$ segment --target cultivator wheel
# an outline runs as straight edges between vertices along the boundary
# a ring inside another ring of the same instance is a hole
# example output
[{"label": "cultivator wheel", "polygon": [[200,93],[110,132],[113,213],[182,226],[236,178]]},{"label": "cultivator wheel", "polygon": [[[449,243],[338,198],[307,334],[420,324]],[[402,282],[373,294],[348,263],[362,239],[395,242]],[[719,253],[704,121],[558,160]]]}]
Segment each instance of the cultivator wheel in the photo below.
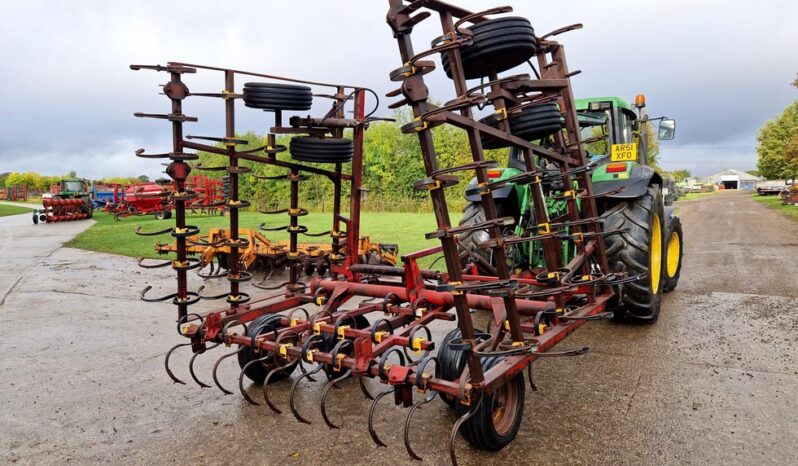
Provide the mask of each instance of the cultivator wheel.
[{"label": "cultivator wheel", "polygon": [[[518,17],[502,17],[481,22],[467,28],[467,35],[472,37],[473,43],[460,49],[460,54],[466,79],[476,79],[502,72],[521,64],[532,58],[538,52],[538,42],[531,24],[526,18]],[[447,76],[452,77],[451,65],[448,53],[442,53],[441,60]]]},{"label": "cultivator wheel", "polygon": [[668,292],[672,291],[677,287],[680,276],[682,266],[683,248],[683,234],[681,222],[679,218],[674,216],[669,219],[668,224],[667,232],[665,236],[666,245],[665,250],[665,272],[663,280],[663,292]]},{"label": "cultivator wheel", "polygon": [[243,98],[245,106],[260,109],[272,111],[294,110],[299,111],[311,109],[313,99],[311,87],[286,84],[251,82],[244,85]]},{"label": "cultivator wheel", "polygon": [[[272,383],[289,377],[297,367],[299,360],[295,360],[282,366],[277,366],[272,358],[263,359],[265,355],[261,354],[256,354],[251,348],[245,347],[240,347],[241,351],[237,355],[239,365],[242,369],[242,371],[249,379],[257,384],[263,384],[268,373],[273,369],[279,367],[283,367],[269,378],[269,382]],[[257,338],[258,336],[270,334],[277,335],[279,330],[285,326],[281,323],[283,317],[279,315],[264,315],[253,321],[248,327],[247,336],[251,338]]]},{"label": "cultivator wheel", "polygon": [[294,137],[290,143],[290,150],[292,158],[299,161],[315,163],[345,163],[351,161],[353,154],[353,148],[352,141],[348,139],[320,138],[309,136],[304,137]]},{"label": "cultivator wheel", "polygon": [[[545,103],[524,107],[516,111],[508,111],[509,115],[508,119],[512,134],[522,139],[529,141],[544,139],[562,130],[564,125],[564,120],[557,104],[553,103]],[[495,149],[509,147],[509,143],[488,137],[482,137],[482,144],[485,149]],[[498,114],[492,114],[479,121],[490,126],[498,128],[503,117]]]},{"label": "cultivator wheel", "polygon": [[[463,416],[471,412],[472,414],[462,425],[461,432],[464,438],[476,449],[488,451],[499,451],[512,441],[518,433],[523,416],[525,397],[525,381],[522,371],[507,380],[503,385],[493,392],[487,395],[481,395],[480,400],[471,400],[471,406],[457,402],[456,409],[459,416]],[[504,357],[495,356],[482,359],[483,371],[487,371],[504,360]]]},{"label": "cultivator wheel", "polygon": [[615,273],[644,276],[644,279],[627,283],[622,286],[618,304],[619,308],[615,315],[617,319],[640,323],[654,323],[658,317],[662,300],[665,247],[665,237],[664,212],[660,189],[656,186],[650,186],[644,196],[630,200],[623,200],[607,208],[610,213],[606,218],[605,229],[623,232],[619,234],[605,237],[610,270]]}]

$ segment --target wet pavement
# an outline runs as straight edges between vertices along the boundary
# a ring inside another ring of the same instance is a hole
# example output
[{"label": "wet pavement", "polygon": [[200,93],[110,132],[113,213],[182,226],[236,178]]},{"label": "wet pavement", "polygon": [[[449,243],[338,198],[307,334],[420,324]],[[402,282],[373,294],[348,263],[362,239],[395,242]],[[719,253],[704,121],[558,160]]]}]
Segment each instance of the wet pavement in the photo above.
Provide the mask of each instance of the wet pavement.
[{"label": "wet pavement", "polygon": [[[327,409],[342,430],[328,430],[317,408],[323,383],[302,382],[299,408],[314,424],[298,424],[288,409],[289,381],[272,385],[272,399],[286,411],[279,416],[264,406],[251,406],[238,395],[225,396],[216,388],[201,389],[192,383],[187,370],[189,354],[176,352],[173,368],[189,385],[173,385],[163,371],[163,353],[181,338],[175,333],[173,305],[141,303],[137,295],[146,284],[166,293],[174,287],[170,270],[140,270],[130,258],[57,247],[90,222],[12,226],[14,217],[0,218],[0,233],[7,266],[0,278],[0,464],[266,464],[327,465],[336,461],[347,464],[413,464],[402,447],[402,426],[407,412],[384,400],[377,412],[375,427],[388,448],[374,447],[366,428],[368,404],[353,380],[331,394]],[[577,358],[542,359],[534,364],[538,392],[527,392],[525,415],[517,440],[495,455],[472,450],[461,438],[457,447],[462,464],[798,464],[798,240],[795,225],[750,199],[748,194],[730,192],[678,204],[685,228],[686,248],[682,280],[677,290],[667,295],[659,322],[653,326],[620,325],[608,322],[588,323],[563,342],[561,349],[589,346],[593,353]],[[427,464],[448,464],[446,445],[455,416],[438,399],[415,414],[410,439]],[[219,381],[236,392],[238,369],[234,358],[223,361]],[[219,349],[198,358],[197,374],[210,384],[213,360],[222,354]],[[439,339],[452,324],[442,323],[433,328]],[[383,387],[371,380],[368,385],[374,394]],[[208,293],[223,289],[221,284],[209,284]],[[199,310],[213,308],[213,303],[202,303]],[[259,386],[249,391],[258,398]]]}]

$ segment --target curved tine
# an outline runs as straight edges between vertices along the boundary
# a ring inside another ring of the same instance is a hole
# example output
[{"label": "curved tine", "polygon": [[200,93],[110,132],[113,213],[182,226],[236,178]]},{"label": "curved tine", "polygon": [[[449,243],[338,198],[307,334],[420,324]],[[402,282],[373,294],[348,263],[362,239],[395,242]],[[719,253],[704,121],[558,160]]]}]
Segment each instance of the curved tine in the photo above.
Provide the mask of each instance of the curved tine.
[{"label": "curved tine", "polygon": [[[193,355],[190,361],[189,366],[189,371],[191,376],[196,383],[202,388],[210,388],[210,385],[204,383],[198,379],[195,373],[194,368],[194,363],[196,359],[200,354],[204,354],[204,352],[200,353],[198,352]],[[209,351],[218,347],[222,343],[216,343],[210,347],[205,350],[205,352]]]},{"label": "curved tine", "polygon": [[300,376],[300,377],[295,380],[292,386],[290,395],[289,400],[289,405],[292,412],[295,417],[299,422],[307,424],[311,424],[311,422],[301,416],[297,409],[295,405],[295,395],[296,389],[303,378],[306,378],[313,374],[320,371],[324,366],[320,364],[316,369]]},{"label": "curved tine", "polygon": [[452,463],[453,466],[458,466],[455,450],[456,437],[461,425],[473,416],[477,411],[481,405],[483,398],[479,393],[477,402],[472,402],[471,409],[457,420],[454,425],[449,440],[449,452]]},{"label": "curved tine", "polygon": [[323,418],[326,424],[332,429],[338,429],[341,427],[333,423],[329,418],[326,411],[326,398],[330,391],[330,388],[334,386],[337,382],[342,381],[347,378],[351,376],[352,370],[348,369],[344,374],[339,377],[328,382],[323,390],[320,404],[321,412]]},{"label": "curved tine", "polygon": [[427,397],[423,400],[414,404],[411,408],[406,418],[404,429],[404,441],[405,447],[407,451],[411,458],[418,461],[424,460],[414,452],[410,445],[409,430],[411,419],[415,411],[421,408],[422,405],[429,403],[434,400],[437,395],[437,392],[433,391],[431,395]]},{"label": "curved tine", "polygon": [[396,388],[392,387],[385,390],[375,397],[370,406],[368,416],[368,428],[371,438],[376,445],[382,447],[386,447],[388,446],[379,439],[373,426],[373,418],[376,406],[380,399],[394,392]]},{"label": "curved tine", "polygon": [[314,370],[309,372],[304,366],[303,362],[303,358],[299,358],[299,363],[300,371],[301,371],[303,375],[305,375],[308,380],[312,382],[316,382],[316,378],[315,380],[312,376],[308,375],[317,372]]},{"label": "curved tine", "polygon": [[192,343],[180,343],[172,347],[166,354],[164,360],[164,364],[167,375],[171,378],[174,383],[182,384],[185,385],[185,382],[179,379],[174,375],[169,366],[169,360],[172,353],[177,349],[184,346],[190,346]]},{"label": "curved tine", "polygon": [[231,356],[236,355],[242,351],[246,347],[242,346],[240,348],[233,352],[224,355],[219,358],[214,365],[213,372],[212,372],[215,385],[226,395],[234,394],[233,392],[226,389],[221,385],[218,379],[217,375],[217,371],[221,361]]},{"label": "curved tine", "polygon": [[243,378],[247,369],[252,365],[256,363],[261,363],[266,360],[272,357],[272,354],[268,354],[260,358],[254,359],[245,364],[240,371],[238,381],[239,389],[243,397],[251,404],[256,405],[261,405],[250,397],[246,391],[243,384]]},{"label": "curved tine", "polygon": [[275,374],[284,370],[284,367],[275,367],[267,374],[263,382],[262,387],[262,391],[264,399],[269,408],[273,410],[276,414],[281,414],[284,412],[277,407],[277,406],[273,404],[269,397],[268,392],[268,388],[271,377]]},{"label": "curved tine", "polygon": [[365,381],[363,376],[358,376],[359,386],[365,397],[370,400],[374,400],[374,396],[370,393],[368,389],[365,385]]},{"label": "curved tine", "polygon": [[535,383],[534,382],[532,374],[531,364],[530,363],[527,367],[528,371],[527,370],[528,376],[528,380],[530,387],[531,391],[538,391],[538,389]]}]

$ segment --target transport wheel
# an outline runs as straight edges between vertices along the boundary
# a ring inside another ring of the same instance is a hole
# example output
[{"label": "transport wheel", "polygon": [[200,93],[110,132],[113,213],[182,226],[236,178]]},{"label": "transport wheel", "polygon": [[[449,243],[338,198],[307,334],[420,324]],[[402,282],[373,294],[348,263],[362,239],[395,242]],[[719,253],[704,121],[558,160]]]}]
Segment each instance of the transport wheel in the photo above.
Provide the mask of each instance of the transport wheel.
[{"label": "transport wheel", "polygon": [[[284,327],[280,322],[282,315],[272,314],[261,316],[250,323],[247,334],[248,337],[255,337],[262,334],[270,333],[274,334],[274,330]],[[275,367],[272,360],[269,359],[261,364],[255,363],[248,367],[245,374],[249,379],[258,384],[262,384],[268,373]],[[249,348],[246,348],[238,353],[238,361],[241,368],[254,359],[258,359],[264,355],[257,354]],[[294,370],[298,366],[298,359],[285,366],[285,370],[275,373],[270,379],[270,383],[287,378]]]},{"label": "transport wheel", "polygon": [[683,237],[681,221],[678,217],[671,217],[668,227],[665,241],[666,241],[665,275],[663,281],[663,292],[669,292],[674,290],[677,286],[679,279],[682,265],[683,249]]},{"label": "transport wheel", "polygon": [[38,213],[34,211],[32,218],[33,224],[38,224],[39,222],[39,220]]},{"label": "transport wheel", "polygon": [[164,211],[159,211],[154,214],[155,219],[159,220],[163,220],[166,219],[166,215]]},{"label": "transport wheel", "polygon": [[[461,258],[461,262],[464,268],[471,262],[475,262],[480,273],[491,275],[495,272],[487,269],[482,261],[475,260],[473,256],[479,257],[492,267],[495,267],[495,263],[492,257],[492,249],[479,248],[479,244],[490,239],[489,234],[487,230],[474,230],[460,234],[458,237],[458,248]],[[465,207],[463,216],[459,223],[460,226],[477,224],[486,222],[485,213],[481,202],[471,202]],[[502,202],[495,202],[498,217],[513,216],[512,209],[507,206]],[[514,230],[512,226],[503,227],[503,236],[508,236],[513,234]],[[512,248],[508,248],[508,264],[512,264]]]},{"label": "transport wheel", "polygon": [[172,211],[170,210],[166,210],[164,211],[165,219],[171,219],[172,217]]},{"label": "transport wheel", "polygon": [[[461,338],[462,334],[459,327],[447,333],[439,348],[437,356],[441,367],[441,378],[448,381],[453,381],[458,379],[462,373],[466,363],[466,359],[463,352],[459,350],[453,350],[449,345],[452,340]],[[449,407],[454,408],[458,403],[456,399],[447,394],[441,393],[440,397]]]},{"label": "transport wheel", "polygon": [[295,160],[314,163],[345,163],[350,161],[353,156],[353,143],[350,139],[321,138],[310,136],[301,136],[292,138],[290,145],[290,149],[291,157]]},{"label": "transport wheel", "polygon": [[[526,18],[518,17],[502,17],[478,23],[468,28],[473,34],[473,44],[460,48],[460,52],[466,79],[475,79],[488,76],[492,73],[500,73],[526,62],[538,52],[537,42],[532,25]],[[441,57],[444,70],[449,78],[452,77],[450,60],[447,52],[443,52]]]},{"label": "transport wheel", "polygon": [[300,111],[311,109],[313,99],[311,88],[306,86],[283,84],[250,82],[244,84],[243,99],[246,107],[256,108],[266,110],[289,110]]},{"label": "transport wheel", "polygon": [[[501,387],[483,399],[475,414],[462,425],[461,434],[476,449],[488,451],[499,451],[513,440],[517,434],[523,417],[525,397],[525,383],[522,370],[510,379]],[[486,371],[493,367],[504,359],[504,357],[495,356],[483,358],[482,363],[483,370]],[[458,402],[457,407],[458,416],[464,414],[471,408]]]},{"label": "transport wheel", "polygon": [[[545,103],[526,107],[517,112],[509,113],[508,118],[511,134],[527,141],[542,139],[556,133],[564,127],[564,120],[556,103]],[[507,143],[482,135],[482,144],[485,149],[495,149],[509,147]],[[495,128],[499,128],[499,115],[494,113],[479,121]]]},{"label": "transport wheel", "polygon": [[665,234],[663,222],[664,217],[661,191],[658,185],[651,185],[643,196],[635,199],[624,200],[608,206],[608,210],[618,209],[606,218],[604,225],[607,230],[627,230],[623,233],[605,237],[606,249],[610,272],[625,272],[631,275],[646,274],[645,278],[621,286],[618,307],[616,314],[617,319],[638,323],[655,323],[660,312],[663,282]]}]

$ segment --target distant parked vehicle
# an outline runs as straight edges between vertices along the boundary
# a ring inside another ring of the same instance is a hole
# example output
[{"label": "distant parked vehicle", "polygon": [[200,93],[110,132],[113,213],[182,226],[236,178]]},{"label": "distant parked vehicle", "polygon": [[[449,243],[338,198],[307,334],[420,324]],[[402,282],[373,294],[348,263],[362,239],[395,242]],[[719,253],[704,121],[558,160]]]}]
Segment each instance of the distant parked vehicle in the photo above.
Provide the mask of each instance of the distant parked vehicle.
[{"label": "distant parked vehicle", "polygon": [[762,196],[773,195],[778,195],[787,189],[788,183],[782,180],[772,180],[758,183],[756,190],[758,195]]}]

